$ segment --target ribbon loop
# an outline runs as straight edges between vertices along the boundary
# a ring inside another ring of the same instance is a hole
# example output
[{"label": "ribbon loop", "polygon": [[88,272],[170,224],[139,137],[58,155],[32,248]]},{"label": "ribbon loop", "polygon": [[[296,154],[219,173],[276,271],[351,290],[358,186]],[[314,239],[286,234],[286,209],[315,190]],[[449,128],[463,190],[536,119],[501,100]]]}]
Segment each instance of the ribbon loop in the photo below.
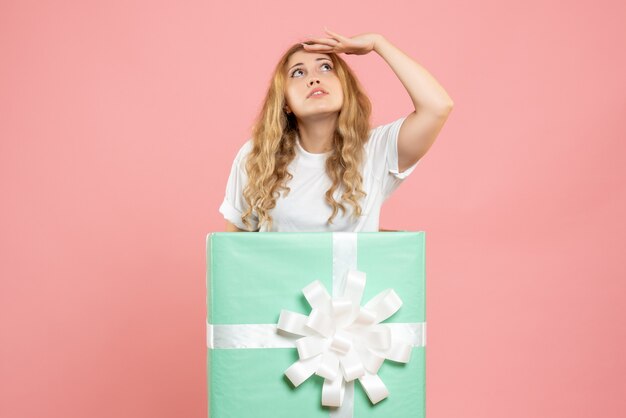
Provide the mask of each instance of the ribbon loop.
[{"label": "ribbon loop", "polygon": [[307,359],[315,356],[321,353],[325,350],[327,344],[324,339],[316,336],[310,336],[304,337],[296,341],[296,346],[300,359]]},{"label": "ribbon loop", "polygon": [[325,379],[322,390],[322,405],[327,406],[335,407],[339,407],[342,405],[345,391],[345,382],[341,376],[337,376],[334,380]]},{"label": "ribbon loop", "polygon": [[378,375],[374,374],[366,373],[363,377],[359,378],[359,380],[368,397],[374,405],[387,397],[389,393],[387,388]]},{"label": "ribbon loop", "polygon": [[326,379],[331,380],[335,379],[338,375],[339,365],[339,361],[337,357],[331,351],[327,351],[322,354],[322,358],[321,363],[317,369],[316,374]]},{"label": "ribbon loop", "polygon": [[278,329],[292,334],[301,335],[310,335],[311,333],[307,330],[306,326],[307,316],[297,313],[285,310],[281,310],[277,326]]},{"label": "ribbon loop", "polygon": [[335,324],[332,316],[320,311],[320,310],[314,308],[308,318],[306,322],[306,326],[320,334],[325,337],[332,337],[335,331]]},{"label": "ribbon loop", "polygon": [[343,293],[344,297],[352,301],[353,305],[357,307],[360,306],[361,301],[365,286],[366,281],[366,277],[365,273],[360,271],[354,270],[349,270],[347,275],[345,289]]},{"label": "ribbon loop", "polygon": [[359,353],[363,362],[366,371],[372,374],[377,374],[385,359],[385,357],[377,354],[371,351],[366,349]]},{"label": "ribbon loop", "polygon": [[342,367],[343,376],[347,383],[364,375],[365,371],[363,364],[355,349],[351,349],[342,357],[340,357],[340,363]]},{"label": "ribbon loop", "polygon": [[358,327],[368,326],[376,323],[376,316],[375,312],[373,312],[365,308],[361,307],[360,306],[358,314],[354,322],[354,326],[360,326]]},{"label": "ribbon loop", "polygon": [[299,360],[290,366],[284,373],[291,382],[297,387],[303,382],[313,375],[319,366],[320,360],[320,356],[307,359],[303,360]]},{"label": "ribbon loop", "polygon": [[331,305],[331,298],[326,289],[319,280],[315,280],[303,289],[303,293],[308,302],[313,309],[315,309],[327,312],[330,311]]},{"label": "ribbon loop", "polygon": [[386,320],[388,318],[398,311],[402,305],[402,301],[393,289],[388,289],[381,292],[368,302],[364,307],[366,309],[374,312],[376,316],[376,323]]},{"label": "ribbon loop", "polygon": [[348,353],[352,346],[352,341],[347,333],[341,331],[337,331],[332,340],[330,347],[335,351],[340,354],[344,354]]},{"label": "ribbon loop", "polygon": [[412,347],[408,344],[402,343],[398,343],[393,346],[389,348],[385,354],[385,358],[396,362],[407,363],[409,362],[412,351]]}]

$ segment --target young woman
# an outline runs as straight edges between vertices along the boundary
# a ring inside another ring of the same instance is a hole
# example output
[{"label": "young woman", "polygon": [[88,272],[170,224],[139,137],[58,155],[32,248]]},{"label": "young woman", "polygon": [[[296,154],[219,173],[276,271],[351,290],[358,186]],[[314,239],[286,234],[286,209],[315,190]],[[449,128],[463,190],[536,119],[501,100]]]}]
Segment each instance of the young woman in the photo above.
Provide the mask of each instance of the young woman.
[{"label": "young woman", "polygon": [[[420,159],[431,147],[453,107],[453,102],[446,92],[427,71],[379,34],[367,33],[352,37],[346,37],[326,29],[328,37],[307,39],[305,43],[295,45],[285,52],[276,67],[260,113],[253,128],[252,136],[240,149],[233,163],[227,185],[225,198],[219,210],[226,218],[226,231],[293,232],[337,231],[368,232],[379,231],[379,217],[382,204],[414,169]],[[362,55],[374,51],[385,60],[405,87],[413,102],[415,111],[388,124],[370,130],[369,122],[371,106],[355,75],[338,53]]]}]

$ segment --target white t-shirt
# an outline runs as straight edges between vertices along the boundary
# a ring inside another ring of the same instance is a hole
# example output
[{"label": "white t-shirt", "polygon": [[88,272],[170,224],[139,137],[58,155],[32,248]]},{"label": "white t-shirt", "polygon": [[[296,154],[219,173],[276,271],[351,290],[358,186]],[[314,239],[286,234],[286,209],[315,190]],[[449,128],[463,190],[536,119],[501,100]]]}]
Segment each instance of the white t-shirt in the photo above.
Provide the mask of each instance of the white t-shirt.
[{"label": "white t-shirt", "polygon": [[[286,184],[291,190],[287,196],[281,191],[275,207],[269,212],[273,219],[271,232],[375,232],[379,231],[379,218],[382,204],[414,169],[419,161],[402,173],[398,173],[398,160],[397,143],[399,131],[406,116],[389,123],[370,130],[368,141],[364,145],[365,149],[363,169],[363,190],[368,194],[359,201],[362,209],[362,215],[356,220],[351,219],[352,205],[344,203],[346,210],[345,215],[340,208],[330,226],[326,223],[332,212],[332,208],[325,200],[325,194],[332,183],[325,170],[325,161],[331,152],[317,154],[307,152],[302,147],[296,134],[296,156],[287,169],[294,177]],[[245,160],[253,145],[250,138],[240,149],[233,163],[228,181],[224,200],[219,209],[225,219],[242,229],[247,230],[240,217],[248,207],[243,195],[243,191],[247,181],[245,166]],[[257,214],[253,212],[249,219],[255,230],[259,228]],[[340,202],[341,186],[335,192],[335,200]],[[270,232],[265,222],[258,232]]]}]

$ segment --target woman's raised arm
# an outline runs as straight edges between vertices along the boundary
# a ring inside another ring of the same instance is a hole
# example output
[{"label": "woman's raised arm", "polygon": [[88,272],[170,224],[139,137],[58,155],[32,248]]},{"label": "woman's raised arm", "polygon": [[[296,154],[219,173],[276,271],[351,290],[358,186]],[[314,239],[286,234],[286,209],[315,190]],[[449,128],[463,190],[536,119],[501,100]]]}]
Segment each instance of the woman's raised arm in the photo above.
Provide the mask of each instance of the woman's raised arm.
[{"label": "woman's raised arm", "polygon": [[397,144],[399,171],[402,172],[417,162],[431,147],[446,121],[453,107],[453,102],[444,89],[430,73],[424,68],[381,35],[375,34],[374,49],[388,64],[406,89],[413,103],[415,110],[409,114],[403,123],[399,132]]},{"label": "woman's raised arm", "polygon": [[329,38],[309,38],[310,44],[303,45],[306,51],[326,53],[341,53],[361,55],[374,51],[384,59],[406,89],[413,103],[415,110],[408,115],[401,126],[397,142],[399,170],[401,173],[414,164],[429,150],[443,126],[454,105],[452,100],[445,90],[427,70],[381,35],[377,33],[366,33],[351,37],[347,37],[331,31],[326,28]]}]

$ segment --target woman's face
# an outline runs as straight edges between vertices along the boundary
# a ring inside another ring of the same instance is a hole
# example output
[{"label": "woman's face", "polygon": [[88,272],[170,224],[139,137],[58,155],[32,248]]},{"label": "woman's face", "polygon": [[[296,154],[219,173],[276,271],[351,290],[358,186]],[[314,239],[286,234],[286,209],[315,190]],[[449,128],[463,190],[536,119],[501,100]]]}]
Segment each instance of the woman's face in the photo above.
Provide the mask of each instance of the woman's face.
[{"label": "woman's face", "polygon": [[[338,113],[343,104],[343,93],[340,81],[336,73],[333,62],[328,54],[302,51],[297,51],[287,60],[286,72],[285,97],[288,111],[292,111],[299,120],[312,116],[323,115]],[[310,95],[317,89],[322,89],[325,93]]]}]

